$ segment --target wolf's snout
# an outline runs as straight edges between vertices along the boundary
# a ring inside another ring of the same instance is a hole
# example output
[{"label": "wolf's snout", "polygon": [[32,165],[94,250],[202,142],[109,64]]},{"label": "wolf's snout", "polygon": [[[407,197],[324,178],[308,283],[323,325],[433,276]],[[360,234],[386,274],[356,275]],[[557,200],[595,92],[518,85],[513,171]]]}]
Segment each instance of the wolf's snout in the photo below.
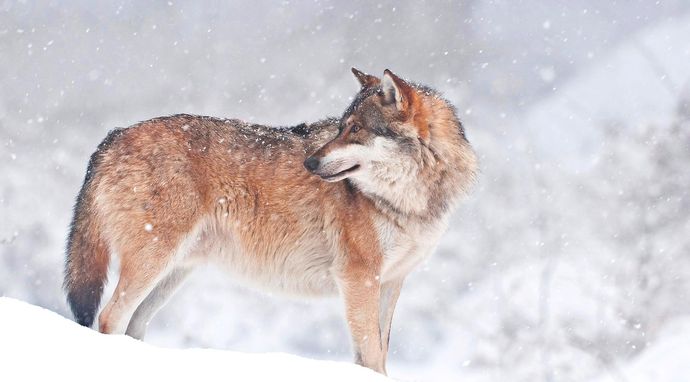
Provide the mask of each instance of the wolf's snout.
[{"label": "wolf's snout", "polygon": [[304,166],[308,171],[313,172],[318,168],[320,163],[319,159],[316,158],[312,156],[309,156],[304,162]]}]

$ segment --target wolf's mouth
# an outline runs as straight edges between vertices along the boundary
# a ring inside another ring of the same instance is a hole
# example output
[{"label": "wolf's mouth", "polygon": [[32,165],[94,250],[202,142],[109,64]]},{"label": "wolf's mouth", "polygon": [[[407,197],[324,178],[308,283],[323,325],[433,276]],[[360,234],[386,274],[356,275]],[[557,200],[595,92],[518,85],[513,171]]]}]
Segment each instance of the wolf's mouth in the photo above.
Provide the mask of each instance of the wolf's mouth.
[{"label": "wolf's mouth", "polygon": [[325,176],[321,176],[322,179],[330,182],[334,182],[343,179],[349,175],[350,174],[357,171],[360,167],[360,166],[361,165],[357,164],[356,165],[332,175]]}]

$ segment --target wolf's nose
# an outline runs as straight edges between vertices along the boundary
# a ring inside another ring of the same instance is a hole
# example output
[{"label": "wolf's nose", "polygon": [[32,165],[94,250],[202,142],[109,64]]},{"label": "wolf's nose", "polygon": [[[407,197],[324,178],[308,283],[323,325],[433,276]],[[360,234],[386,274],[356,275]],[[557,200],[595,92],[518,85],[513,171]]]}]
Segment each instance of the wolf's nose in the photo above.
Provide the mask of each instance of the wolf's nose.
[{"label": "wolf's nose", "polygon": [[316,170],[318,168],[319,164],[319,159],[316,158],[312,156],[309,156],[304,162],[304,166],[308,171],[312,172]]}]

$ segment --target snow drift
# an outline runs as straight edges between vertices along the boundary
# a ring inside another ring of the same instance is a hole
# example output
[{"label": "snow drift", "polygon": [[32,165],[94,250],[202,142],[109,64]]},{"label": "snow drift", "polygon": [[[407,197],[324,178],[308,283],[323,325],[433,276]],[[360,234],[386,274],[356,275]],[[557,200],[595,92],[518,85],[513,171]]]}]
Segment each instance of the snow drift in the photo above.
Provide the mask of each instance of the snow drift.
[{"label": "snow drift", "polygon": [[158,348],[126,336],[105,335],[81,326],[51,311],[16,300],[0,296],[0,358],[2,366],[2,380],[15,381],[55,380],[86,381],[165,380],[198,381],[385,381],[390,379],[357,365],[340,362],[311,360],[285,354],[246,354],[235,352],[204,349],[174,349]]}]

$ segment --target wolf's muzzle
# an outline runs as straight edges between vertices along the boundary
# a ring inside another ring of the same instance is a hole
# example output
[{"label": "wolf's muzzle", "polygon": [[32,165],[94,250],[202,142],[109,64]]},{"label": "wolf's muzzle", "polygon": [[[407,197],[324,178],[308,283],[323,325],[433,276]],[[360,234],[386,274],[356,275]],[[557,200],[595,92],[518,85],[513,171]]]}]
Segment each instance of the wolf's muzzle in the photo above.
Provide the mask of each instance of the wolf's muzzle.
[{"label": "wolf's muzzle", "polygon": [[313,172],[318,168],[320,163],[319,159],[316,158],[312,156],[309,156],[304,162],[304,166],[308,171]]}]

